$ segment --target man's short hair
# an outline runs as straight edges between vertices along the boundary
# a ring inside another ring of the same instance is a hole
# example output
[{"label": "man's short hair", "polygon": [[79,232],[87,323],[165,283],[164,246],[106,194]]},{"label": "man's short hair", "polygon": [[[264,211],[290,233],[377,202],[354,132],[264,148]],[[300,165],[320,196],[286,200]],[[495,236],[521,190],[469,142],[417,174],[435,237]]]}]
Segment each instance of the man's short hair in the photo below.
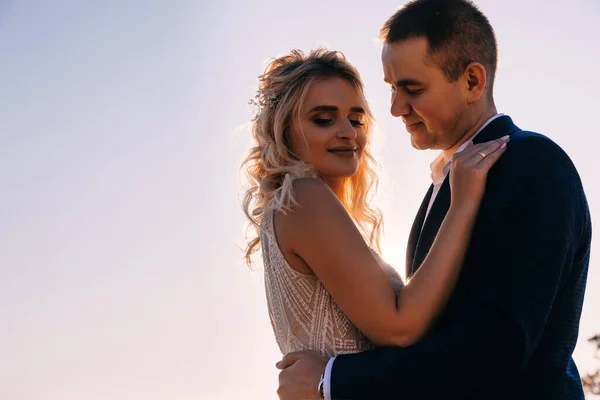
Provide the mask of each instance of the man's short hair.
[{"label": "man's short hair", "polygon": [[388,19],[380,31],[380,38],[384,44],[392,44],[405,40],[423,37],[427,39],[430,57],[433,61],[445,74],[449,81],[454,82],[460,77],[470,63],[479,62],[486,68],[488,83],[488,94],[492,96],[493,86],[497,65],[497,43],[493,29],[485,15],[470,0],[412,0],[396,12],[393,16]]}]

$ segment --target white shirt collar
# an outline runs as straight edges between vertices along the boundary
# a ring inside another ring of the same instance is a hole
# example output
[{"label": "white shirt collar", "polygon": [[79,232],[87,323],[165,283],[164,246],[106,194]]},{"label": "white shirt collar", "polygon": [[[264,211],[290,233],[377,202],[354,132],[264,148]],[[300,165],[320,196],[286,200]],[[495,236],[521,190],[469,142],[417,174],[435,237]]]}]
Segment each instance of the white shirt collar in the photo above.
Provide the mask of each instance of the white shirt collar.
[{"label": "white shirt collar", "polygon": [[[431,178],[434,185],[438,185],[442,183],[448,174],[450,166],[450,159],[446,159],[443,152],[438,155],[430,165],[431,173]],[[474,134],[457,149],[455,153],[459,153],[463,151],[468,147],[473,146],[473,141],[478,134],[493,121],[498,118],[505,115],[501,113],[497,113],[486,121]]]}]

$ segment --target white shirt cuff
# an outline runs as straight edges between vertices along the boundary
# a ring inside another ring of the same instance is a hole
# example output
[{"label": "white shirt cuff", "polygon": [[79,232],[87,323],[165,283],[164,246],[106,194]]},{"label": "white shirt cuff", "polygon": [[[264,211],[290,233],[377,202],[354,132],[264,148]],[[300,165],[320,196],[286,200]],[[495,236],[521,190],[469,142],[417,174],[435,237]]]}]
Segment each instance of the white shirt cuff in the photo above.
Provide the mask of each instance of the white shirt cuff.
[{"label": "white shirt cuff", "polygon": [[328,362],[326,366],[324,378],[324,387],[323,385],[324,393],[324,399],[327,400],[331,400],[331,377],[332,369],[335,358],[336,357],[332,357]]}]

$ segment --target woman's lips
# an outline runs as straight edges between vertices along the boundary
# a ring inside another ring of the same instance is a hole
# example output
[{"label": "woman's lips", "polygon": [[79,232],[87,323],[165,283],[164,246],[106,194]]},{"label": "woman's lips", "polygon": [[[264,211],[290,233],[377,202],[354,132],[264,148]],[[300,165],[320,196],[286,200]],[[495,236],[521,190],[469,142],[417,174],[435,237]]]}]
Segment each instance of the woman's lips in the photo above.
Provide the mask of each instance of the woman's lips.
[{"label": "woman's lips", "polygon": [[356,149],[331,149],[333,150],[328,150],[328,152],[341,157],[351,158],[352,156],[353,158],[356,153]]}]

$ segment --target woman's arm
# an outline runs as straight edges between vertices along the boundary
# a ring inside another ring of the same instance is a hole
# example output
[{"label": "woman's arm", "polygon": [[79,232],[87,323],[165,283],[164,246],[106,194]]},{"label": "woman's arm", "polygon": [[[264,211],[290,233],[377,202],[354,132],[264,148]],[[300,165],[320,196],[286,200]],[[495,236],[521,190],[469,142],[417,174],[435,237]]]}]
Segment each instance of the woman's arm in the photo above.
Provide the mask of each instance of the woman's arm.
[{"label": "woman's arm", "polygon": [[[350,217],[333,193],[323,182],[315,179],[297,180],[294,185],[295,196],[300,205],[292,212],[285,214],[277,214],[276,233],[281,246],[290,250],[305,261],[352,322],[370,339],[377,344],[407,346],[417,341],[427,330],[441,311],[454,287],[459,274],[481,198],[484,191],[487,172],[503,152],[500,140],[469,148],[453,159],[451,186],[453,191],[451,205],[430,252],[417,273],[397,296],[382,269]],[[484,151],[488,156],[484,159],[476,151]]]}]

